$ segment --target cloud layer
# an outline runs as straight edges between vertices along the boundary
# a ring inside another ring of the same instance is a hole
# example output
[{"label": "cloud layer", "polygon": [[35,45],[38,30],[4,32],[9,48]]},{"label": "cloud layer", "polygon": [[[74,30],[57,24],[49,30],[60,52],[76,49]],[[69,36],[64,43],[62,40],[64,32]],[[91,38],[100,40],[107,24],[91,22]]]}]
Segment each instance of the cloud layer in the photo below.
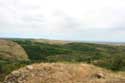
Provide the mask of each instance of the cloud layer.
[{"label": "cloud layer", "polygon": [[58,39],[73,40],[77,40],[96,41],[125,41],[124,36],[125,38],[125,4],[124,6],[125,2],[124,0],[5,0],[0,0],[0,37],[23,37],[44,38]]}]

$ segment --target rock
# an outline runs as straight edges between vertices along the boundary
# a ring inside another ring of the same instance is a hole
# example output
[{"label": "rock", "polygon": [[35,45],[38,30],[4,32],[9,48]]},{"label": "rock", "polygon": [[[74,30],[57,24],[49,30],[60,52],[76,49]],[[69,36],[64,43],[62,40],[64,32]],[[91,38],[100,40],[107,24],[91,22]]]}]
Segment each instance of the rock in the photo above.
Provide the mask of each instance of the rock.
[{"label": "rock", "polygon": [[20,74],[20,72],[18,71],[14,71],[10,74],[17,76],[21,75]]},{"label": "rock", "polygon": [[32,70],[33,68],[33,66],[29,65],[26,67],[28,70]]},{"label": "rock", "polygon": [[96,77],[99,79],[104,78],[105,78],[105,77],[104,73],[100,72],[98,73],[96,73],[95,76]]}]

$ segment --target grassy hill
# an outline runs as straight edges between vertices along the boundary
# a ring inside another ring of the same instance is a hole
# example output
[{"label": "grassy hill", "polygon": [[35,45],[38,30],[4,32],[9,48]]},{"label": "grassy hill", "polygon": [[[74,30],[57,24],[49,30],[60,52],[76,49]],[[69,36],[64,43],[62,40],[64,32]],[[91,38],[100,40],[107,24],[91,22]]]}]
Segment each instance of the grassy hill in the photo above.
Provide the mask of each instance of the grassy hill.
[{"label": "grassy hill", "polygon": [[4,60],[15,61],[16,60],[21,61],[28,60],[28,57],[25,51],[20,45],[15,42],[8,40],[6,40],[0,39],[0,60]]},{"label": "grassy hill", "polygon": [[[5,76],[14,70],[27,65],[35,63],[47,62],[51,63],[53,62],[57,62],[80,63],[87,63],[91,64],[105,68],[115,71],[125,71],[125,46],[124,46],[105,44],[90,43],[76,42],[63,41],[55,40],[47,40],[23,39],[4,39],[4,42],[6,42],[6,40],[10,42],[14,42],[14,44],[19,45],[16,47],[20,46],[19,48],[23,50],[22,52],[17,51],[15,51],[19,49],[14,47],[16,46],[10,45],[5,49],[9,49],[11,53],[14,53],[11,56],[15,57],[13,58],[3,58],[7,55],[1,57],[0,60],[0,76],[1,76],[0,80],[3,80]],[[16,57],[22,57],[25,56],[26,53],[27,55],[28,60],[20,60]],[[0,47],[1,48],[5,51],[2,46],[5,44],[1,44]],[[17,54],[19,53],[20,55]],[[13,47],[13,51],[12,49]],[[23,56],[22,55],[23,53]]]}]

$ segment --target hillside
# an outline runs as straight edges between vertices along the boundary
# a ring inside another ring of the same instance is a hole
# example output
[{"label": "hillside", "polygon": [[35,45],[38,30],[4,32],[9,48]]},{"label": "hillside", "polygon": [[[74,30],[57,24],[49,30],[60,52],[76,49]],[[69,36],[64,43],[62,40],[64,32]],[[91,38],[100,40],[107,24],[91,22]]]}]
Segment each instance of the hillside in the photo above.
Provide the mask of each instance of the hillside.
[{"label": "hillside", "polygon": [[13,71],[12,73],[7,76],[6,77],[4,83],[125,83],[125,72],[124,74],[116,73],[114,74],[113,72],[91,65],[81,63],[79,64],[60,63],[39,63],[41,64],[37,64],[29,65],[18,70]]},{"label": "hillside", "polygon": [[25,51],[20,45],[15,42],[8,40],[6,40],[0,39],[0,60],[5,60],[9,61],[7,60],[12,61],[16,60],[20,61],[24,61],[28,60],[28,57]]},{"label": "hillside", "polygon": [[[85,62],[93,64],[99,66],[114,70],[120,70],[124,71],[125,69],[125,50],[125,46],[119,46],[103,44],[88,43],[76,42],[69,42],[61,44],[57,43],[55,45],[55,40],[53,44],[47,43],[49,42],[53,42],[53,40],[46,40],[46,42],[39,42],[43,40],[40,40],[38,43],[38,40],[27,39],[21,40],[15,39],[17,40],[12,40],[14,41],[21,45],[25,50],[28,55],[30,60],[34,62]],[[63,40],[62,42],[64,42]]]}]

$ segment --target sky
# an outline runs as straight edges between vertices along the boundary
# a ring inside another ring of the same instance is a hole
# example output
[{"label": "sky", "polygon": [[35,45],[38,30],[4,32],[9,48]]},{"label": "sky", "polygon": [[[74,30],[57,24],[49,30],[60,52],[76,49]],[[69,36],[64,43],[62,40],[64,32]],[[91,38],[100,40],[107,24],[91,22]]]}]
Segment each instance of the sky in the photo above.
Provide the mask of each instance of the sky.
[{"label": "sky", "polygon": [[0,0],[0,37],[5,37],[26,38],[42,38],[49,39],[66,40],[87,41],[108,41],[121,42],[125,42],[125,0]]}]

